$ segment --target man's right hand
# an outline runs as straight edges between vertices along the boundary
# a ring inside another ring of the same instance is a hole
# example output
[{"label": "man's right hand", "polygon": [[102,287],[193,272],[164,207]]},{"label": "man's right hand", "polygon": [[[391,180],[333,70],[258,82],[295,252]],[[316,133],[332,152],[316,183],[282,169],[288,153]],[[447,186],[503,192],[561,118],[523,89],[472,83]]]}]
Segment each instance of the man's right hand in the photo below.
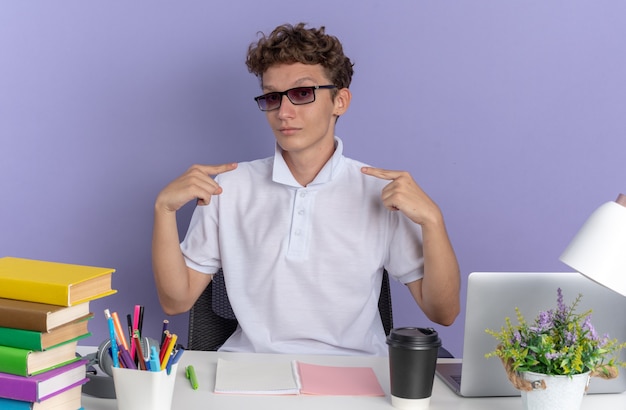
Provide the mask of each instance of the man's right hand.
[{"label": "man's right hand", "polygon": [[156,200],[155,209],[165,212],[170,213],[176,212],[187,203],[192,200],[196,200],[198,205],[208,205],[212,195],[218,195],[222,193],[222,189],[215,181],[212,176],[233,170],[237,167],[237,163],[231,163],[219,165],[193,165],[183,174],[167,185],[159,194]]}]

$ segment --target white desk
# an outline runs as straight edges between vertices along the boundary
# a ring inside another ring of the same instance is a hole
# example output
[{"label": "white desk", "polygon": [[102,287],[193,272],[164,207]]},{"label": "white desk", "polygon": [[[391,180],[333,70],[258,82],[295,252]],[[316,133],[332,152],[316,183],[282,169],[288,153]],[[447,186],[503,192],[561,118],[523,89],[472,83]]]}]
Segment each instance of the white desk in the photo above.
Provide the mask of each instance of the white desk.
[{"label": "white desk", "polygon": [[[292,355],[244,354],[186,351],[179,364],[172,410],[215,409],[223,410],[234,409],[280,410],[307,409],[341,410],[352,409],[365,410],[392,409],[389,393],[389,371],[387,358],[376,357],[316,356]],[[386,394],[386,397],[350,397],[328,396],[245,396],[213,394],[217,358],[252,360],[300,360],[305,362],[329,365],[350,366],[367,366],[373,368]],[[445,384],[436,377],[431,400],[430,410],[458,409],[465,410],[488,410],[521,409],[521,397],[493,398],[461,398],[454,394]],[[590,395],[583,399],[582,410],[613,409],[626,409],[626,393],[605,395]],[[116,410],[115,400],[107,399],[99,399],[83,395],[83,405],[86,410]],[[185,365],[193,364],[198,377],[199,389],[193,390],[184,374]]]}]

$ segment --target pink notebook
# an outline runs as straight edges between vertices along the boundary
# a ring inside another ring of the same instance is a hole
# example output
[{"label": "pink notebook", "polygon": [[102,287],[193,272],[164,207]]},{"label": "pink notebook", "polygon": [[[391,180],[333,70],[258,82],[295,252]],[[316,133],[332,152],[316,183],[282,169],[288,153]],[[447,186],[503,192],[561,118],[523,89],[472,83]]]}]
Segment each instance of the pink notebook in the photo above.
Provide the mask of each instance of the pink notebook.
[{"label": "pink notebook", "polygon": [[320,365],[297,362],[301,386],[300,393],[314,395],[334,395],[367,396],[384,396],[385,394],[373,370],[368,367],[340,367]]}]

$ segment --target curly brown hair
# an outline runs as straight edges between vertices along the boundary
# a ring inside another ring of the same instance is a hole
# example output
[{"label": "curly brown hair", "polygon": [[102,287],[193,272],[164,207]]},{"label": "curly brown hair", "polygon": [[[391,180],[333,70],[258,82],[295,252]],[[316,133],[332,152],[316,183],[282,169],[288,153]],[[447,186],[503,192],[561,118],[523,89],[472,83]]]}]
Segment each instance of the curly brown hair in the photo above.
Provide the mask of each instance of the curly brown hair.
[{"label": "curly brown hair", "polygon": [[325,27],[307,29],[304,22],[294,26],[286,24],[276,27],[269,36],[259,33],[261,37],[256,43],[252,43],[249,47],[246,60],[247,69],[261,80],[263,73],[270,67],[277,64],[288,64],[299,63],[313,65],[320,64],[325,70],[327,76],[336,88],[348,88],[351,82],[353,71],[353,64],[343,51],[343,47],[337,38],[325,33]]}]

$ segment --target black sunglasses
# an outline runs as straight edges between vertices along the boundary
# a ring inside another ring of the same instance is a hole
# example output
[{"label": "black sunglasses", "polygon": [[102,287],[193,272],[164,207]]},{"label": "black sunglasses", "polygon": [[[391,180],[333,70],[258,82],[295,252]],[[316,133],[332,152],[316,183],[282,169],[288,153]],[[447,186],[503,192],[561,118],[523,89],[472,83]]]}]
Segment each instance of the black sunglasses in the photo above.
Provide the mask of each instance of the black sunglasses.
[{"label": "black sunglasses", "polygon": [[260,110],[263,111],[269,111],[279,109],[282,102],[282,97],[286,95],[290,102],[295,105],[302,105],[311,103],[315,101],[315,90],[320,89],[331,89],[338,88],[334,85],[323,85],[319,86],[309,86],[292,88],[282,92],[271,92],[254,98],[257,103]]}]

